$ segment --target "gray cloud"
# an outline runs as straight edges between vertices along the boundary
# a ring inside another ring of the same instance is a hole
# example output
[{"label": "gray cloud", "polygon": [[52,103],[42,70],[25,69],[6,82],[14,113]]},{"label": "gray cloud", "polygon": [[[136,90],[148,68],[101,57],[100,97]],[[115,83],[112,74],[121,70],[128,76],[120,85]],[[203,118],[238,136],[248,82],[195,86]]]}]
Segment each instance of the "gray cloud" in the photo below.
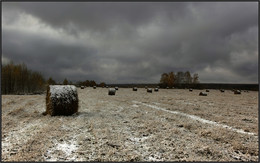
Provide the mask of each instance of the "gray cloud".
[{"label": "gray cloud", "polygon": [[251,2],[217,2],[178,3],[174,2],[170,3],[149,2],[143,3],[130,3],[126,2],[110,3],[97,2],[93,3],[64,3],[31,2],[11,3],[3,2],[3,26],[2,35],[4,57],[15,62],[25,62],[29,68],[40,71],[47,77],[51,76],[57,80],[62,81],[65,77],[72,81],[91,79],[99,82],[104,81],[108,83],[126,83],[159,82],[160,76],[163,72],[189,71],[193,73],[199,73],[201,82],[213,82],[256,83],[258,76],[258,39],[258,16],[257,3]]}]

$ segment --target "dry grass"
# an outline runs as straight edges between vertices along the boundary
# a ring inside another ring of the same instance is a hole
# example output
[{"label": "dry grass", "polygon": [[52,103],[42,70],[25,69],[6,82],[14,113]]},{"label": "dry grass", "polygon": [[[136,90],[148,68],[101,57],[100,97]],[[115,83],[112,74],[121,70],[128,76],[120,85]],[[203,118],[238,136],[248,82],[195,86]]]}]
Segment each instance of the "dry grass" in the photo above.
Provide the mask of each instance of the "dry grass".
[{"label": "dry grass", "polygon": [[[250,132],[254,132],[258,129],[257,120],[257,94],[251,92],[246,96],[243,94],[233,97],[228,92],[222,93],[218,91],[210,90],[207,97],[198,97],[198,90],[189,91],[176,89],[172,90],[161,89],[157,94],[148,94],[145,89],[141,89],[135,92],[130,89],[121,89],[117,92],[117,96],[112,97],[107,95],[107,89],[99,89],[87,88],[78,90],[79,98],[79,113],[72,116],[64,116],[52,117],[48,115],[43,117],[40,113],[45,109],[44,96],[17,96],[14,98],[11,96],[3,96],[5,104],[3,107],[4,112],[2,126],[2,141],[5,145],[5,150],[2,154],[3,161],[48,161],[52,160],[65,161],[242,161],[258,161],[258,138],[256,137],[238,133],[211,125],[204,124],[185,117],[158,110],[134,103],[131,101],[137,101],[166,108],[170,110],[182,112],[193,115],[198,115],[202,118],[223,123],[236,128],[248,128]],[[72,153],[66,155],[65,148],[58,149],[57,147],[61,144],[76,145]],[[13,104],[6,105],[10,99],[13,100]],[[16,113],[16,117],[11,115]]]}]

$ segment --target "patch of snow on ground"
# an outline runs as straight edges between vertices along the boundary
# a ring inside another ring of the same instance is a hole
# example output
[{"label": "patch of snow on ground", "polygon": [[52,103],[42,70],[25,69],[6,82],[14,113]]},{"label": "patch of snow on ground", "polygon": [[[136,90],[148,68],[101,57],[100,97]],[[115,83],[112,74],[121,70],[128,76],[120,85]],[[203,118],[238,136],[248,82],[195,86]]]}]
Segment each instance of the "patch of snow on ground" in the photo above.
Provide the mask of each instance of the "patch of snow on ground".
[{"label": "patch of snow on ground", "polygon": [[134,104],[131,106],[136,107],[140,107],[138,105]]},{"label": "patch of snow on ground", "polygon": [[41,120],[37,120],[36,122],[30,123],[24,127],[20,129],[21,128],[17,129],[19,128],[14,129],[8,133],[9,134],[4,137],[6,138],[2,138],[2,154],[7,152],[7,149],[13,149],[13,143],[8,143],[11,142],[16,142],[18,144],[22,144],[22,142],[27,142],[38,130],[39,129],[44,127],[47,125],[43,125],[40,121]]},{"label": "patch of snow on ground", "polygon": [[78,149],[77,146],[76,146],[74,141],[71,143],[61,143],[57,145],[56,149],[59,150],[63,151],[66,155],[68,158],[72,153],[72,151],[76,151]]},{"label": "patch of snow on ground", "polygon": [[254,133],[249,132],[245,132],[245,131],[241,129],[237,129],[229,126],[228,125],[220,124],[219,123],[204,119],[197,116],[184,113],[176,111],[171,111],[164,108],[159,107],[154,105],[147,104],[140,102],[136,101],[132,101],[132,102],[144,105],[155,109],[165,111],[171,113],[180,115],[191,118],[191,119],[196,120],[200,122],[209,124],[224,128],[229,129],[238,133],[246,134],[251,135],[255,135],[256,137],[256,134]]}]

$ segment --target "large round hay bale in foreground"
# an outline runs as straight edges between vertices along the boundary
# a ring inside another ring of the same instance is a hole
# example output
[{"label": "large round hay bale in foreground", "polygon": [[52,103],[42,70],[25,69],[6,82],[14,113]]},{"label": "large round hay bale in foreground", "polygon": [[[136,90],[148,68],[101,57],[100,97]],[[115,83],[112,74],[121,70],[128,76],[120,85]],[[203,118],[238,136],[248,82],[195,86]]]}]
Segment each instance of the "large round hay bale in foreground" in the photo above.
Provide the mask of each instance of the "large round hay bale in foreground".
[{"label": "large round hay bale in foreground", "polygon": [[203,92],[201,92],[200,91],[199,96],[207,96],[207,93]]},{"label": "large round hay bale in foreground", "polygon": [[152,93],[152,88],[147,88],[147,92]]},{"label": "large round hay bale in foreground", "polygon": [[133,87],[133,91],[137,91],[137,87]]},{"label": "large round hay bale in foreground", "polygon": [[59,115],[71,115],[77,112],[78,110],[78,99],[77,88],[73,85],[51,85],[47,87],[46,102],[46,114],[48,114],[52,116]]},{"label": "large round hay bale in foreground", "polygon": [[113,88],[109,88],[108,93],[108,95],[115,95],[116,91],[117,90]]}]

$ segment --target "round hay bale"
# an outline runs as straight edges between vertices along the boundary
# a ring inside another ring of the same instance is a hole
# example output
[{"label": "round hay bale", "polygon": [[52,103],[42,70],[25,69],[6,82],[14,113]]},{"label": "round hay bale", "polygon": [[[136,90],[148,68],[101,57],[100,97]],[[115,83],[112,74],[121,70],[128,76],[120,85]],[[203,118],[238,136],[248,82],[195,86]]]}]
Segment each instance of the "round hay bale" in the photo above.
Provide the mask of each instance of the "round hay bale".
[{"label": "round hay bale", "polygon": [[133,91],[137,91],[137,87],[133,87]]},{"label": "round hay bale", "polygon": [[154,91],[157,92],[160,90],[158,88],[154,88]]},{"label": "round hay bale", "polygon": [[117,90],[113,88],[109,88],[108,93],[108,95],[115,95],[116,91]]},{"label": "round hay bale", "polygon": [[96,86],[93,86],[93,89],[96,89]]},{"label": "round hay bale", "polygon": [[78,99],[77,88],[73,85],[50,85],[49,87],[48,85],[46,96],[46,114],[50,114],[51,116],[60,115],[71,115],[77,112],[78,110]]},{"label": "round hay bale", "polygon": [[241,94],[241,91],[240,90],[236,90],[235,89],[234,94]]},{"label": "round hay bale", "polygon": [[201,92],[200,91],[199,96],[207,96],[207,93],[203,92]]},{"label": "round hay bale", "polygon": [[169,89],[169,87],[166,87],[166,89]]},{"label": "round hay bale", "polygon": [[152,88],[147,88],[147,92],[152,93]]},{"label": "round hay bale", "polygon": [[118,87],[115,87],[115,90],[118,90]]},{"label": "round hay bale", "polygon": [[206,92],[209,92],[208,88],[207,90],[206,88]]},{"label": "round hay bale", "polygon": [[81,89],[84,89],[84,86],[81,86]]},{"label": "round hay bale", "polygon": [[220,89],[221,92],[225,92],[225,90],[224,89]]},{"label": "round hay bale", "polygon": [[193,91],[191,88],[189,90],[190,92]]}]

